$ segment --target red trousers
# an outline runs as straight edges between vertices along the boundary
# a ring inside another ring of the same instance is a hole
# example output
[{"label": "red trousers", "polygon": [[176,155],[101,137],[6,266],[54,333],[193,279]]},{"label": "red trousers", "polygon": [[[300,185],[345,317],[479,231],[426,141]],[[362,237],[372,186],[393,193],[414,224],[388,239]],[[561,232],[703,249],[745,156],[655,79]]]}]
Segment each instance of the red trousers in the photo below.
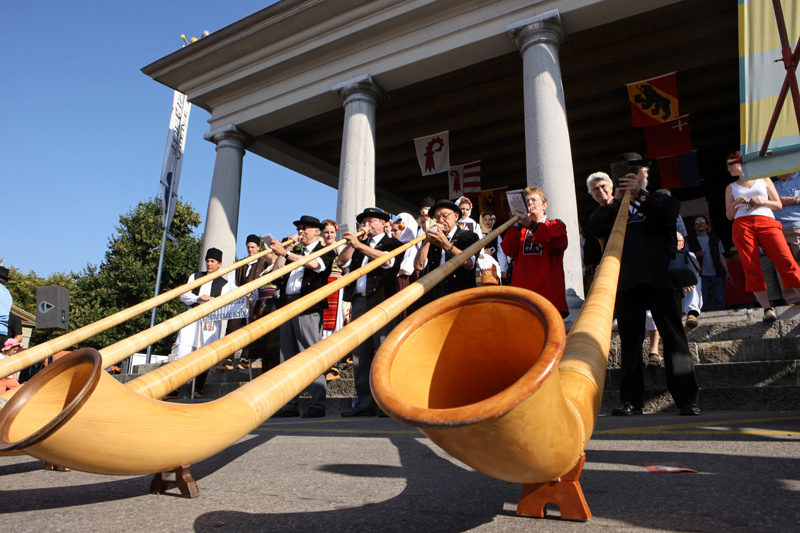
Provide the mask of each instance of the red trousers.
[{"label": "red trousers", "polygon": [[759,245],[774,264],[783,282],[785,289],[800,287],[800,270],[792,255],[783,232],[781,223],[770,217],[762,216],[744,216],[734,220],[732,231],[732,238],[740,256],[746,280],[746,290],[752,292],[763,291],[767,290],[760,262]]}]

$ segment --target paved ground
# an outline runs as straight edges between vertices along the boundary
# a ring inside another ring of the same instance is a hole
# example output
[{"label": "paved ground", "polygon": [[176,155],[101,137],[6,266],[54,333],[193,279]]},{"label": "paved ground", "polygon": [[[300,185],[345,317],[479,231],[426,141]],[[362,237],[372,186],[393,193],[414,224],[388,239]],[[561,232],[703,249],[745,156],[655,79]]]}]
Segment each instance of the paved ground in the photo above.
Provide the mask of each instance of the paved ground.
[{"label": "paved ground", "polygon": [[[333,417],[309,422],[297,419],[268,421],[252,434],[225,451],[192,467],[201,495],[195,499],[184,499],[172,494],[157,496],[147,494],[151,476],[130,478],[43,471],[41,462],[28,457],[0,457],[0,520],[4,531],[202,531],[312,531],[483,532],[550,531],[800,531],[800,412],[714,412],[693,419],[665,413],[621,419],[602,415],[587,451],[587,461],[581,482],[594,518],[586,523],[564,522],[554,518],[532,519],[514,515],[521,485],[491,479],[448,457],[417,431],[389,419],[352,420]],[[699,473],[653,474],[641,464],[646,461],[680,461]]]}]

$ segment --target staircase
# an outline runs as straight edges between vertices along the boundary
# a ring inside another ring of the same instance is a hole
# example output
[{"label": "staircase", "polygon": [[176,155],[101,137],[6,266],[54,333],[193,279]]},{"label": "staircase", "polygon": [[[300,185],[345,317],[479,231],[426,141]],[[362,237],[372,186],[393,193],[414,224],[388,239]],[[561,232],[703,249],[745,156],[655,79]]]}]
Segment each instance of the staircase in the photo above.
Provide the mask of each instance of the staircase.
[{"label": "staircase", "polygon": [[[800,374],[797,369],[800,358],[800,306],[776,307],[779,320],[771,323],[763,323],[763,309],[704,312],[699,319],[699,326],[687,334],[700,388],[700,407],[707,411],[730,410],[800,410]],[[667,390],[664,368],[647,368],[645,372],[646,402],[645,411],[677,410]],[[603,400],[603,413],[619,405],[620,363],[619,338],[615,331],[612,341]],[[650,351],[646,340],[643,357]]]},{"label": "staircase", "polygon": [[[706,411],[729,410],[800,410],[800,306],[776,307],[779,319],[772,323],[762,323],[763,311],[759,309],[703,313],[699,319],[700,325],[687,333],[700,387],[700,407]],[[645,368],[646,401],[645,412],[678,411],[666,389],[664,368]],[[251,374],[248,370],[218,370],[211,368],[206,382],[203,399],[194,401],[209,401],[223,396],[248,382]],[[350,409],[354,390],[352,365],[340,369],[341,378],[328,383],[327,414],[334,415]],[[620,360],[618,335],[615,330],[612,340],[601,411],[608,412],[619,404]],[[123,383],[161,365],[141,365],[134,368],[135,374],[114,376]],[[301,395],[301,411],[305,409],[309,398],[305,390]],[[261,369],[252,369],[252,378],[261,376]],[[649,351],[645,340],[643,360]]]}]

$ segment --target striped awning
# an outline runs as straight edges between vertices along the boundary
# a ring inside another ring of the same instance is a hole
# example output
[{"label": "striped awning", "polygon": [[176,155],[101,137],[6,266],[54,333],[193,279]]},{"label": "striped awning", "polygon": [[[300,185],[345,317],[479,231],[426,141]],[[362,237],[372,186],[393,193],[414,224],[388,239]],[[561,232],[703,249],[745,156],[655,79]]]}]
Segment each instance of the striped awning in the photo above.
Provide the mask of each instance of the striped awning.
[{"label": "striped awning", "polygon": [[[772,154],[762,157],[758,157],[787,72],[782,61],[781,43],[772,0],[739,0],[739,39],[741,138],[744,178],[756,179],[800,170],[800,136],[790,94],[786,98],[769,145]],[[800,3],[796,0],[781,0],[788,38],[793,50],[800,34]]]}]

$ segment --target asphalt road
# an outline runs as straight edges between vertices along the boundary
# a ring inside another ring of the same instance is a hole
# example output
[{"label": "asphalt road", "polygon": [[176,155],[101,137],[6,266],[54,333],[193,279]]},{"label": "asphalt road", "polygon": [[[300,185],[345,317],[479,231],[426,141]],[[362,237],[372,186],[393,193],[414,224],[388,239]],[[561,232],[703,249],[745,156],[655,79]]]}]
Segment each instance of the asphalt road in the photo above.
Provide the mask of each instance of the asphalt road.
[{"label": "asphalt road", "polygon": [[[0,521],[4,531],[161,531],[300,531],[481,532],[552,531],[800,531],[800,412],[759,412],[708,412],[697,418],[668,413],[621,418],[601,416],[587,451],[586,465],[580,481],[594,518],[584,523],[559,520],[557,508],[545,519],[522,518],[515,514],[521,486],[483,476],[447,455],[416,430],[387,418],[347,419],[332,416],[312,421],[295,419],[270,421],[225,451],[191,467],[201,493],[197,499],[184,499],[173,489],[164,495],[149,495],[151,476],[123,477],[41,470],[43,463],[28,456],[0,457]],[[642,464],[647,461],[680,462],[698,473],[652,473]]]}]

